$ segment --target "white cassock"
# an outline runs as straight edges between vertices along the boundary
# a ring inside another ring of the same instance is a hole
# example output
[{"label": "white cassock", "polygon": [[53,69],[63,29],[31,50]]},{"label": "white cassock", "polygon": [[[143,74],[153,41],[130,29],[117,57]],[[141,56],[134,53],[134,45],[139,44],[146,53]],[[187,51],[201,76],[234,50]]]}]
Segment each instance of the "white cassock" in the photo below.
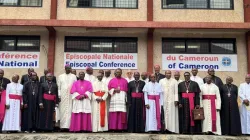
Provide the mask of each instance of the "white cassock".
[{"label": "white cassock", "polygon": [[180,79],[178,80],[176,80],[178,84],[184,81]]},{"label": "white cassock", "polygon": [[166,78],[159,80],[160,85],[161,85],[164,92],[163,95],[163,105],[164,109],[165,125],[165,129],[171,132],[178,133],[179,133],[179,121],[178,112],[178,108],[179,107],[175,106],[175,101],[178,101],[178,84],[176,80],[172,78],[168,79]]},{"label": "white cassock", "polygon": [[[92,128],[93,132],[99,132],[108,131],[108,118],[107,120],[108,113],[107,104],[106,100],[108,96],[108,88],[107,84],[106,84],[102,81],[96,80],[93,85],[93,89],[94,93],[92,95]],[[97,99],[100,98],[104,100],[106,104],[105,113],[105,123],[104,127],[101,126],[100,109],[100,103],[99,103],[95,100]],[[95,92],[99,92],[97,91],[105,92],[105,93],[102,97],[98,96],[95,95]]]},{"label": "white cassock", "polygon": [[85,80],[90,81],[93,86],[93,84],[96,80],[96,77],[94,75],[90,75],[86,73],[84,79]]},{"label": "white cassock", "polygon": [[[202,131],[205,132],[212,132],[215,134],[221,135],[221,131],[220,116],[220,112],[218,111],[216,111],[217,109],[220,110],[221,108],[221,100],[219,88],[214,84],[212,83],[210,84],[203,84],[201,87],[200,99],[202,100],[200,106],[204,108],[204,114],[205,118],[202,123]],[[212,99],[211,95],[214,96],[216,96],[215,102],[216,119],[216,131],[212,131],[212,114],[211,110],[212,106],[211,97]],[[206,95],[210,96],[209,97],[209,99],[205,99],[203,98],[207,98],[203,96]]]},{"label": "white cassock", "polygon": [[149,81],[148,77],[147,79],[141,81],[145,82],[145,84],[149,82]]},{"label": "white cassock", "polygon": [[77,80],[75,75],[70,73],[71,74],[68,74],[64,73],[59,76],[57,84],[58,84],[58,94],[60,99],[61,97],[61,102],[59,104],[59,112],[60,124],[60,128],[64,128],[68,129],[70,125],[72,109],[72,98],[70,92],[72,85]]},{"label": "white cassock", "polygon": [[5,131],[20,131],[21,127],[20,128],[21,122],[21,114],[20,109],[22,104],[24,103],[17,99],[11,99],[10,95],[11,96],[14,95],[14,96],[16,95],[20,97],[22,100],[22,95],[23,85],[22,85],[18,83],[13,83],[13,82],[9,84],[8,83],[6,90],[6,105],[8,105],[11,107],[8,109],[6,109],[5,116],[3,124],[3,126],[2,130]]},{"label": "white cassock", "polygon": [[241,100],[240,111],[241,120],[242,134],[250,134],[250,106],[245,106],[247,105],[243,104],[243,101],[247,99],[248,100],[250,101],[250,84],[245,83],[241,83],[243,84],[240,84],[239,89],[239,94],[238,94]]},{"label": "white cassock", "polygon": [[154,83],[150,82],[146,84],[143,89],[144,94],[145,104],[146,106],[147,104],[151,107],[148,109],[146,109],[146,121],[145,130],[146,132],[151,131],[160,131],[157,128],[156,108],[156,106],[155,101],[148,98],[148,95],[156,95],[160,96],[159,106],[161,112],[161,107],[163,104],[163,92],[162,88],[160,84],[156,82]]},{"label": "white cassock", "polygon": [[135,80],[133,76],[132,78],[124,78],[126,79],[128,83]]},{"label": "white cassock", "polygon": [[198,76],[192,76],[189,78],[193,81],[197,82],[200,88],[204,83],[204,82],[202,78]]}]

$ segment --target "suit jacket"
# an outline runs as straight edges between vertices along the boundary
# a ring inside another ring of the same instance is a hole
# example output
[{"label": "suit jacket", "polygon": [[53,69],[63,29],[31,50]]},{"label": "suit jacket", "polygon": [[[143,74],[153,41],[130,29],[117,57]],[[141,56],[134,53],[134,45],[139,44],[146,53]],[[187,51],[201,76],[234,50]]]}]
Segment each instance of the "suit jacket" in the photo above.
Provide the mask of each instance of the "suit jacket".
[{"label": "suit jacket", "polygon": [[156,74],[155,72],[156,81],[159,83],[160,80],[165,78],[165,75],[164,75],[160,73]]}]

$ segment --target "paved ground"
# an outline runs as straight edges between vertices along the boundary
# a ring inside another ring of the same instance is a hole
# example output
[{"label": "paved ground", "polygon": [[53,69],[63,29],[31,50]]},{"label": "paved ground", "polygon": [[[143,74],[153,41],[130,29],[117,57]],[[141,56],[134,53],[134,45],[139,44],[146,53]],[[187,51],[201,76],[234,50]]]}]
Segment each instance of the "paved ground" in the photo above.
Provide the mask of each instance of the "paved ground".
[{"label": "paved ground", "polygon": [[0,134],[0,140],[250,140],[250,137],[243,136],[239,137],[215,136],[211,135],[176,135],[156,134],[146,134],[116,133],[32,133],[28,134],[20,133],[16,133],[14,134]]}]

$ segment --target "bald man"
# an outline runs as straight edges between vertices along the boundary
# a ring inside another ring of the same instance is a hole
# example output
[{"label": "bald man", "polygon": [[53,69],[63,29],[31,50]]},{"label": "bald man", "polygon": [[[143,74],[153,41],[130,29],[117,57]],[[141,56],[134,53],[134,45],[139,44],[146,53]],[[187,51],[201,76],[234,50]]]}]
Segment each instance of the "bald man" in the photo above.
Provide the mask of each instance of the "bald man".
[{"label": "bald man", "polygon": [[231,77],[227,77],[226,80],[226,84],[222,86],[221,99],[222,100],[221,111],[221,119],[222,135],[241,135],[241,128],[240,115],[238,105],[238,101],[237,103],[238,97],[238,90],[237,86],[233,84],[233,78]]},{"label": "bald man", "polygon": [[21,82],[19,82],[23,85],[27,82],[31,80],[31,73],[35,71],[34,70],[33,68],[29,68],[28,71],[29,72],[21,77]]},{"label": "bald man", "polygon": [[156,82],[160,83],[159,82],[160,80],[166,77],[165,76],[165,75],[160,73],[161,67],[159,65],[155,65],[154,67]]},{"label": "bald man", "polygon": [[[217,77],[215,74],[215,70],[213,69],[208,69],[208,75],[211,75],[212,81],[217,87],[218,85],[218,87],[220,91],[221,92],[223,84],[222,80],[220,79],[222,78]],[[205,78],[203,79],[204,83],[206,83]]]},{"label": "bald man", "polygon": [[21,129],[20,125],[21,123],[21,109],[23,105],[22,98],[23,85],[22,85],[18,83],[19,79],[19,76],[15,74],[15,75],[12,76],[12,81],[11,83],[7,85],[6,94],[6,110],[5,117],[3,125],[2,131],[20,131]]},{"label": "bald man", "polygon": [[145,130],[146,132],[159,131],[161,130],[161,108],[163,105],[163,91],[161,85],[158,83],[157,83],[155,74],[151,74],[150,77],[150,82],[145,85],[143,89],[145,102],[146,112],[146,121]]},{"label": "bald man", "polygon": [[249,104],[250,98],[250,74],[249,74],[247,75],[246,75],[245,79],[245,83],[240,84],[239,91],[239,96],[241,100],[241,104],[240,108],[241,112],[240,111],[241,120],[242,134],[250,134],[250,108]]},{"label": "bald man", "polygon": [[140,74],[139,72],[135,72],[134,75],[134,81],[129,82],[128,87],[127,100],[129,107],[128,126],[128,132],[141,133],[145,131],[145,126],[144,128],[145,121],[144,116],[145,112],[144,95],[143,91],[142,91],[145,85],[145,82],[141,81],[140,78]]},{"label": "bald man", "polygon": [[149,81],[148,77],[148,73],[147,72],[143,72],[141,75],[141,78],[143,82],[148,83]]},{"label": "bald man", "polygon": [[103,81],[107,86],[112,78],[111,75],[111,70],[105,70],[105,76],[103,77]]},{"label": "bald man", "polygon": [[90,81],[93,86],[94,81],[95,83],[96,78],[93,74],[93,68],[91,67],[87,67],[86,69],[85,80]]},{"label": "bald man", "polygon": [[[46,83],[46,75],[52,71],[49,69],[44,69],[44,75],[40,77],[40,83]],[[53,78],[52,82],[57,83],[56,78],[54,75]]]},{"label": "bald man", "polygon": [[7,84],[11,83],[10,82],[10,80],[4,77],[4,72],[1,68],[0,71],[0,133],[2,130],[2,126],[5,114],[5,110],[6,94],[6,90]]},{"label": "bald man", "polygon": [[174,77],[178,84],[182,82],[184,81],[180,79],[180,72],[179,71],[175,71],[174,73]]},{"label": "bald man", "polygon": [[202,78],[198,76],[198,69],[197,68],[193,68],[191,72],[192,72],[192,76],[189,78],[193,81],[194,81],[198,83],[200,87],[204,84],[204,82]]},{"label": "bald man", "polygon": [[168,70],[165,72],[165,76],[166,78],[160,80],[160,85],[161,85],[164,92],[163,97],[163,104],[164,114],[165,130],[170,133],[179,133],[179,127],[178,112],[178,108],[177,104],[178,100],[178,84],[176,80],[172,78],[171,79],[172,74],[170,70]]}]

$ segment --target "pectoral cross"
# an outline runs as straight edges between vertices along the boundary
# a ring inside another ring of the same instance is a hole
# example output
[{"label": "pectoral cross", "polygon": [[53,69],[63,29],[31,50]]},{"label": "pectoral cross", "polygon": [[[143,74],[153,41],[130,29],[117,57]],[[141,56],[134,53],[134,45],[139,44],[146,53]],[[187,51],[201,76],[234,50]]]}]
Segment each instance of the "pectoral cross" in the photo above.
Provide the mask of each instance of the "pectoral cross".
[{"label": "pectoral cross", "polygon": [[227,94],[229,98],[231,95],[230,93]]}]

